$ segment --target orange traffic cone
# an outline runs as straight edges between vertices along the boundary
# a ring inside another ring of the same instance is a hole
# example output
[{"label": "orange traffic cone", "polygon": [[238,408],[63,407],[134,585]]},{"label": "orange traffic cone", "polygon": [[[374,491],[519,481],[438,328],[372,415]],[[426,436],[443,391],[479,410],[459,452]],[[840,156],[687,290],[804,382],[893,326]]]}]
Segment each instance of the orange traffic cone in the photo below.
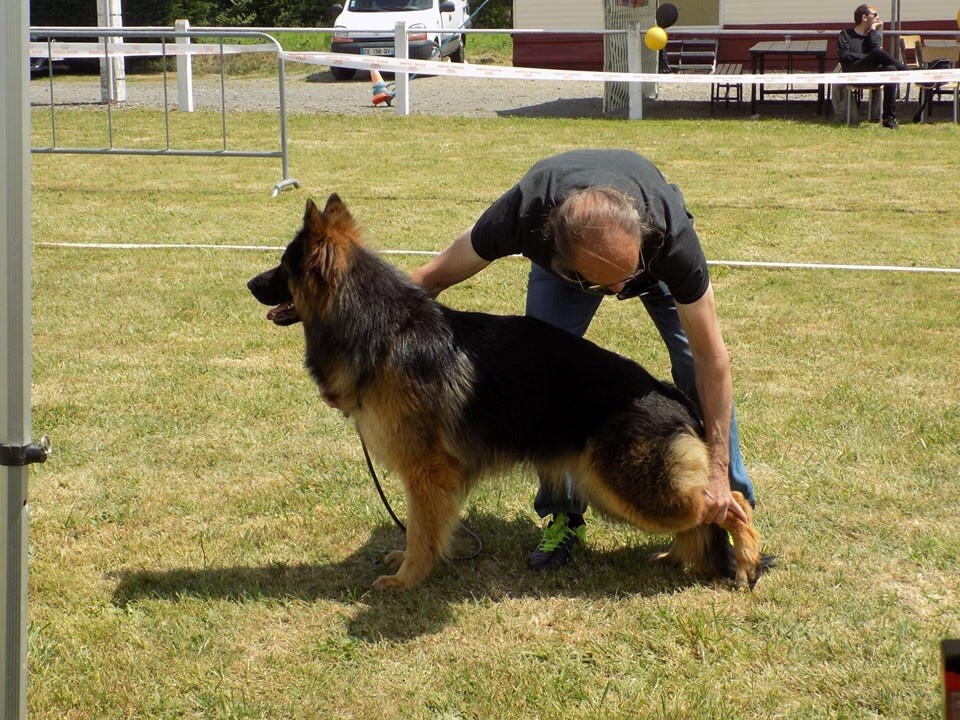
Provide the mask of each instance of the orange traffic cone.
[{"label": "orange traffic cone", "polygon": [[370,69],[370,76],[372,84],[372,102],[375,107],[385,102],[389,107],[395,95],[393,88],[393,84],[387,85],[377,69]]}]

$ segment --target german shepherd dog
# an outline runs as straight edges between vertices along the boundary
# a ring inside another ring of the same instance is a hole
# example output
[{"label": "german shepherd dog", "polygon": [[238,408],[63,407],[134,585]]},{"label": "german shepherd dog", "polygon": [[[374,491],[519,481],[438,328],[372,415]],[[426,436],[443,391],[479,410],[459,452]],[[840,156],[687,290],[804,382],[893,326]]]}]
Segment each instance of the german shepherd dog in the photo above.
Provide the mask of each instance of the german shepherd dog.
[{"label": "german shepherd dog", "polygon": [[[277,325],[304,324],[306,366],[326,400],[354,421],[372,456],[401,477],[408,502],[407,548],[390,553],[384,560],[396,573],[377,578],[374,588],[406,590],[419,584],[448,549],[463,498],[480,476],[524,462],[551,478],[571,470],[577,492],[603,514],[650,531],[676,534],[671,548],[656,560],[687,565],[752,587],[764,563],[755,527],[728,513],[722,529],[701,524],[710,462],[698,411],[680,391],[655,379],[638,364],[537,319],[458,311],[443,306],[401,272],[364,247],[357,224],[336,193],[321,211],[308,200],[303,225],[283,254],[279,265],[250,279],[247,286],[259,302],[273,307],[265,317]],[[732,495],[750,518],[750,507],[740,493]]]}]

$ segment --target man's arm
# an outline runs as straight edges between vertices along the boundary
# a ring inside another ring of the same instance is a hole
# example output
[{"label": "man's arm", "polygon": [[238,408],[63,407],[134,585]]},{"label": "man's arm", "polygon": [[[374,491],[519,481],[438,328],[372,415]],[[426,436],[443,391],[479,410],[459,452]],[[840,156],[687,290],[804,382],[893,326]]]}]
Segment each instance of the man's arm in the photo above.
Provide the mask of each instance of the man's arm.
[{"label": "man's arm", "polygon": [[734,501],[731,495],[728,473],[730,452],[729,443],[732,408],[732,383],[729,358],[720,330],[712,287],[708,286],[703,296],[693,303],[676,305],[680,321],[688,338],[693,356],[697,391],[703,413],[707,444],[710,450],[711,463],[708,502],[703,519],[704,523],[721,523],[730,511],[747,523],[747,518],[741,507]]},{"label": "man's arm", "polygon": [[883,26],[877,17],[877,21],[867,35],[867,39],[864,43],[864,54],[868,53],[875,49],[882,48],[882,36],[878,28]]},{"label": "man's arm", "polygon": [[412,281],[425,289],[434,297],[447,288],[472,276],[486,267],[490,262],[480,257],[473,248],[471,239],[472,227],[462,234],[449,246],[433,259],[413,272],[411,276]]}]

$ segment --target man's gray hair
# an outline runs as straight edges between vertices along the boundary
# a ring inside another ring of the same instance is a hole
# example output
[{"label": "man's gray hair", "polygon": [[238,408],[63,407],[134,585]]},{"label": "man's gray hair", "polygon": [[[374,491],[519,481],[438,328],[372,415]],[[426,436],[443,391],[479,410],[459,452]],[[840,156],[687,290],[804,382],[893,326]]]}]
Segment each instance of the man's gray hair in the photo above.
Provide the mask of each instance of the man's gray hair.
[{"label": "man's gray hair", "polygon": [[572,192],[558,205],[550,211],[544,230],[547,236],[554,240],[555,252],[553,270],[562,275],[569,272],[575,250],[594,252],[602,246],[603,236],[612,229],[620,230],[637,239],[638,247],[653,229],[641,216],[637,208],[635,199],[611,187],[601,186],[578,189]]}]

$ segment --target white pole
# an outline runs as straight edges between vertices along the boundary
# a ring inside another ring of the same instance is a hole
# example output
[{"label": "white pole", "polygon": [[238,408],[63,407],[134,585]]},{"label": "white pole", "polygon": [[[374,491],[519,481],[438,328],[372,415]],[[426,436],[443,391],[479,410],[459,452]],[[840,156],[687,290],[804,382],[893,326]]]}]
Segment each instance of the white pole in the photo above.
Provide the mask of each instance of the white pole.
[{"label": "white pole", "polygon": [[[181,112],[194,112],[194,102],[192,90],[192,55],[177,55],[177,72],[178,106]],[[189,20],[175,20],[175,28],[177,32],[189,32]],[[176,37],[176,43],[189,45],[191,41],[191,37]]]},{"label": "white pole", "polygon": [[16,462],[20,450],[30,443],[30,285],[30,147],[28,46],[29,0],[9,0],[0,3],[0,96],[0,170],[3,185],[0,191],[0,296],[0,475],[0,583],[0,669],[3,675],[0,715],[7,720],[23,720],[26,716],[27,649],[27,466]]},{"label": "white pole", "polygon": [[[116,104],[125,102],[126,98],[125,73],[125,58],[121,55],[101,59],[101,94],[102,102]],[[98,24],[102,27],[123,27],[122,19],[121,0],[102,0],[97,3],[98,11]],[[110,44],[123,44],[123,37],[109,37],[105,40]]]},{"label": "white pole", "polygon": [[[409,102],[409,73],[403,72],[395,74],[395,89],[396,93],[393,103],[396,115],[410,115]],[[409,49],[407,35],[407,21],[398,21],[395,25],[395,57],[405,59],[409,58]]]},{"label": "white pole", "polygon": [[[627,72],[632,73],[642,73],[641,43],[641,32],[638,23],[632,22],[627,24]],[[628,87],[629,119],[634,120],[642,119],[643,84],[638,82],[629,82]]]},{"label": "white pole", "polygon": [[[900,0],[892,0],[891,13],[891,17],[889,25],[890,30],[899,33],[901,26],[901,7]],[[899,58],[898,47],[899,49],[899,35],[891,33],[889,36],[889,51],[891,55]]]}]

